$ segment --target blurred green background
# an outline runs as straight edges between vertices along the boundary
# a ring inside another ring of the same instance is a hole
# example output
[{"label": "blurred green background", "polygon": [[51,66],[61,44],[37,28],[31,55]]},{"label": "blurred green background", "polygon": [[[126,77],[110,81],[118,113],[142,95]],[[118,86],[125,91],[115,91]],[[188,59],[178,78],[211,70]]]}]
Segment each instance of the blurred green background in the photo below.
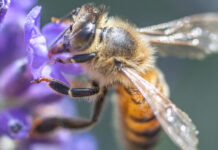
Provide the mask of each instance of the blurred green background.
[{"label": "blurred green background", "polygon": [[[199,150],[213,150],[217,149],[218,137],[218,64],[218,55],[208,57],[203,61],[184,59],[180,59],[172,57],[163,58],[159,58],[157,64],[164,73],[171,90],[171,100],[179,107],[190,115],[200,132],[199,137],[200,141],[199,146]],[[218,12],[218,0],[131,0],[97,0],[93,1],[83,0],[39,0],[38,4],[43,6],[42,16],[41,20],[42,24],[49,22],[52,16],[59,17],[63,16],[69,12],[74,8],[78,7],[86,3],[92,2],[96,4],[104,4],[108,6],[110,11],[109,15],[118,16],[127,19],[140,27],[157,24],[175,19],[192,14],[213,11]],[[101,120],[95,128],[91,130],[96,136],[99,144],[100,150],[115,150],[119,149],[118,143],[116,142],[115,133],[113,125],[113,115],[112,117],[113,106],[109,100],[103,114]],[[178,149],[169,139],[166,135],[163,135],[156,150],[176,150]],[[90,112],[89,103],[83,102],[79,104],[79,109],[81,116],[89,116]]]}]

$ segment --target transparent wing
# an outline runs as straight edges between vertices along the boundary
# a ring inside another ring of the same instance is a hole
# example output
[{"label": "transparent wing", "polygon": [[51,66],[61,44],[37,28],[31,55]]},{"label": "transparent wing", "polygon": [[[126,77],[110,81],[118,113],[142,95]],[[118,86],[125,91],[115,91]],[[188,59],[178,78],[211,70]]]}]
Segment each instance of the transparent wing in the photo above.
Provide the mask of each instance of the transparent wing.
[{"label": "transparent wing", "polygon": [[174,55],[184,57],[199,58],[203,58],[205,55],[218,52],[218,13],[207,13],[203,14],[200,14],[187,17],[166,23],[158,25],[142,28],[136,29],[141,33],[143,37],[147,38],[150,42],[152,46],[156,47],[159,52],[164,55]]},{"label": "transparent wing", "polygon": [[176,144],[182,149],[185,150],[196,150],[197,148],[198,140],[197,136],[198,132],[195,126],[190,119],[187,114],[186,114],[178,108],[166,97],[161,94],[154,86],[131,70],[132,69],[123,68],[122,71],[132,82],[138,89],[140,92],[144,97],[150,106],[161,125],[164,130],[167,134],[172,140]]}]

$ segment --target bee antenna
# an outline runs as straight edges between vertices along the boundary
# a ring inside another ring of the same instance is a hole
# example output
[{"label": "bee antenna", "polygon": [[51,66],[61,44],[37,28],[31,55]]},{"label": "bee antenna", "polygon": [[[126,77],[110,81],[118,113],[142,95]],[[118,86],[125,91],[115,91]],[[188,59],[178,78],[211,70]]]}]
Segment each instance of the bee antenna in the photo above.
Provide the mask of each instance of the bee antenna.
[{"label": "bee antenna", "polygon": [[64,35],[72,26],[73,25],[69,25],[65,30],[61,32],[49,46],[48,50],[50,51],[55,45]]}]

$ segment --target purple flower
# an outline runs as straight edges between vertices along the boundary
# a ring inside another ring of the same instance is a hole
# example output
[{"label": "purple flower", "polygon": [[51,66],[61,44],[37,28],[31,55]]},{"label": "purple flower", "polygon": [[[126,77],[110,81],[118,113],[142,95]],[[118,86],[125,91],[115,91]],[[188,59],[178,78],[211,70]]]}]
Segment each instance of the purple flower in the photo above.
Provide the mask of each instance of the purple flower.
[{"label": "purple flower", "polygon": [[54,37],[56,37],[67,27],[66,24],[62,23],[57,23],[59,24],[55,23],[49,23],[45,25],[42,29],[42,34],[45,36],[47,45],[48,46],[51,44],[54,39]]},{"label": "purple flower", "polygon": [[30,128],[30,117],[23,110],[16,108],[12,108],[10,109],[4,110],[0,112],[0,133],[3,134],[10,136],[11,138],[15,138],[18,139],[26,137],[28,135]]},{"label": "purple flower", "polygon": [[10,4],[10,0],[2,0],[0,3],[0,25],[3,19],[6,14],[8,8]]},{"label": "purple flower", "polygon": [[15,8],[17,12],[20,11],[26,12],[38,1],[36,0],[21,0],[23,1],[19,0],[11,0],[11,6],[14,10]]},{"label": "purple flower", "polygon": [[[25,13],[33,3],[33,0],[28,0],[20,1],[12,0],[8,12],[4,19],[0,33],[0,54],[1,64],[11,64],[2,70],[0,76],[0,105],[5,108],[0,111],[0,143],[9,142],[3,140],[10,140],[3,138],[6,136],[12,139],[20,139],[17,141],[11,141],[13,148],[9,149],[20,150],[57,149],[69,150],[73,149],[78,150],[86,150],[84,149],[96,150],[97,146],[95,138],[91,134],[87,133],[74,135],[67,130],[59,130],[50,134],[37,137],[31,134],[31,130],[34,122],[37,118],[60,116],[71,117],[77,115],[76,107],[72,99],[67,97],[64,98],[60,95],[55,94],[53,91],[44,84],[30,84],[31,80],[41,77],[55,78],[67,83],[68,78],[72,78],[77,75],[83,72],[82,68],[77,64],[71,64],[67,65],[59,64],[49,64],[48,51],[47,46],[62,32],[66,25],[62,24],[50,23],[43,27],[42,33],[40,29],[40,19],[41,7],[37,6],[27,15],[26,20],[24,25],[24,17]],[[0,149],[7,149],[3,146],[11,146],[1,144]],[[25,49],[27,49],[28,57],[24,57]],[[13,19],[16,15],[17,12],[17,18]],[[62,57],[66,57],[63,54]]]},{"label": "purple flower", "polygon": [[33,73],[34,78],[39,78],[43,68],[46,64],[47,61],[48,63],[48,54],[45,37],[41,34],[39,27],[40,27],[40,17],[41,7],[37,6],[28,14],[25,25],[25,42],[27,43],[28,59],[31,69],[32,75]]},{"label": "purple flower", "polygon": [[33,79],[32,75],[28,69],[27,64],[27,59],[23,58],[16,61],[7,67],[3,72],[0,77],[0,87],[1,101],[1,105],[9,106],[9,108],[5,108],[0,111],[0,135],[6,135],[12,138],[18,139],[22,139],[29,136],[29,133],[31,126],[32,115],[35,114],[35,110],[43,105],[52,103],[61,100],[61,96],[57,95],[50,89],[45,85],[41,84],[32,84],[29,82]]},{"label": "purple flower", "polygon": [[0,76],[1,81],[0,84],[0,91],[3,96],[10,97],[15,97],[20,95],[28,89],[30,85],[30,81],[32,80],[32,76],[27,69],[27,60],[28,59],[24,58],[16,61],[10,65],[4,70]]},{"label": "purple flower", "polygon": [[[65,130],[59,130],[58,132],[54,133],[51,135],[46,135],[42,137],[32,137],[19,143],[17,150],[37,150],[46,149],[61,150],[59,149],[68,150],[73,150],[71,149],[78,150],[97,150],[97,142],[94,136],[93,137],[90,133],[74,134]],[[44,106],[44,108],[40,107],[38,112],[47,117],[51,116],[55,116],[70,117],[77,115],[76,108],[74,103],[71,102],[69,98],[65,98],[65,99],[59,102],[52,105]]]},{"label": "purple flower", "polygon": [[[16,109],[8,109],[5,111],[0,112],[0,133],[8,135],[12,138],[21,139],[16,144],[16,150],[33,150],[48,149],[61,150],[59,149],[68,150],[97,150],[97,142],[94,136],[88,133],[77,134],[73,134],[65,130],[60,130],[51,134],[47,135],[40,136],[34,137],[35,136],[28,137],[31,125],[32,116],[28,116],[24,109]],[[37,114],[45,117],[54,116],[66,116],[64,117],[74,116],[77,114],[75,105],[69,99],[65,99],[55,104],[39,107],[37,111],[36,109]],[[1,142],[1,137],[0,140]]]},{"label": "purple flower", "polygon": [[22,142],[17,149],[18,150],[42,150],[46,149],[59,150],[96,150],[98,149],[97,144],[97,142],[94,136],[89,133],[78,134],[74,135],[66,133],[65,131],[62,131],[54,137],[53,138],[49,137],[43,138],[37,138],[29,140],[25,142]]},{"label": "purple flower", "polygon": [[[24,27],[24,23],[27,10],[38,0],[2,0],[0,6],[0,58],[1,62],[0,67],[0,72],[2,68],[2,67],[6,66],[12,62],[14,60],[18,58],[21,58],[25,56],[25,52],[24,33],[23,31]],[[7,9],[7,14],[6,12]]]},{"label": "purple flower", "polygon": [[59,95],[57,95],[50,89],[45,85],[41,84],[31,84],[31,81],[33,78],[32,74],[30,73],[26,58],[15,60],[12,64],[5,68],[0,76],[0,92],[3,97],[11,100],[21,101],[19,102],[25,103],[23,102],[30,104],[34,103],[35,104],[45,104],[57,101],[62,97]]},{"label": "purple flower", "polygon": [[[29,9],[38,1],[36,0],[10,0],[11,2],[9,6],[9,8],[6,16],[4,21],[4,25],[7,25],[12,23],[13,24],[15,23],[21,25],[23,28],[23,26],[25,19],[26,14]],[[4,1],[6,0],[2,0]]]},{"label": "purple flower", "polygon": [[96,144],[97,146],[96,140],[92,135],[88,134],[81,134],[83,135],[78,135],[73,138],[68,144],[71,144],[69,145],[70,146],[66,145],[66,149],[64,150],[71,150],[70,147],[74,146],[76,150],[96,150],[97,148]]},{"label": "purple flower", "polygon": [[40,27],[40,18],[41,8],[40,6],[36,6],[36,7],[32,9],[30,13],[28,14],[25,25],[25,40],[27,44],[28,59],[34,79],[38,79],[41,77],[54,78],[63,82],[68,83],[66,79],[66,74],[74,75],[78,75],[79,74],[83,71],[81,67],[77,64],[52,64],[48,65],[49,60],[48,53],[48,46],[54,39],[54,37],[57,37],[66,27],[66,25],[61,23],[58,24],[54,23],[50,23],[46,25],[45,26],[42,30],[41,34]]}]

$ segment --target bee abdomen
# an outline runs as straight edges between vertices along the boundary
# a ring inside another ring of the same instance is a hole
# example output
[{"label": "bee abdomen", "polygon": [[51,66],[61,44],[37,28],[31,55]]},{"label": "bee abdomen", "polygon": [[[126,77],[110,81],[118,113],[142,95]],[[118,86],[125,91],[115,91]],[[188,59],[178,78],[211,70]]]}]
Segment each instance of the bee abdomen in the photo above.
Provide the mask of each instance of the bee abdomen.
[{"label": "bee abdomen", "polygon": [[133,119],[132,117],[128,116],[124,117],[126,118],[124,122],[124,137],[126,141],[127,146],[132,150],[145,150],[153,148],[156,144],[158,140],[160,134],[161,128],[158,122],[154,116],[152,116],[148,119],[143,118],[139,119]]},{"label": "bee abdomen", "polygon": [[[158,141],[159,136],[161,132],[161,128],[159,123],[150,107],[144,98],[137,89],[133,86],[128,88],[123,85],[117,86],[117,90],[119,98],[119,121],[120,125],[119,129],[121,132],[122,138],[128,150],[150,150],[155,146]],[[153,70],[149,71],[144,75],[141,76],[151,83],[156,87],[157,87],[163,94],[165,89],[165,85],[163,81],[159,76],[159,75],[156,70]]]},{"label": "bee abdomen", "polygon": [[155,117],[152,111],[147,103],[142,96],[138,93],[137,89],[127,89],[123,87],[119,87],[119,93],[120,115],[120,129],[122,133],[122,139],[124,140],[126,147],[130,150],[146,150],[150,149],[155,146],[158,140],[159,135],[161,130],[159,123]]}]

